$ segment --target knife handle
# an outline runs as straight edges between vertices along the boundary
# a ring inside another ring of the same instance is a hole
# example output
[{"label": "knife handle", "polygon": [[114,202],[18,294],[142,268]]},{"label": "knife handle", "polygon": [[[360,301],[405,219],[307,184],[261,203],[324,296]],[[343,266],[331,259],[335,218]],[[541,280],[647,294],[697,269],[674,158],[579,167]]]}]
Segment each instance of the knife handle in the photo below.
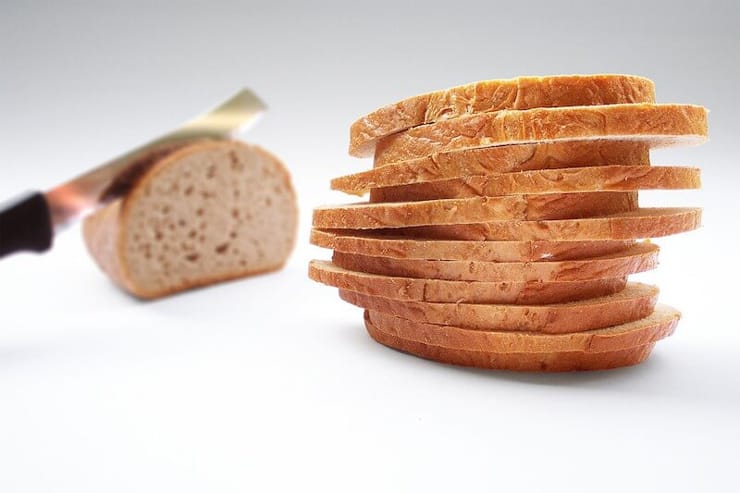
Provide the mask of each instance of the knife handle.
[{"label": "knife handle", "polygon": [[41,252],[48,250],[52,245],[53,230],[50,209],[44,194],[37,192],[32,192],[9,202],[0,204],[0,257],[23,250]]}]

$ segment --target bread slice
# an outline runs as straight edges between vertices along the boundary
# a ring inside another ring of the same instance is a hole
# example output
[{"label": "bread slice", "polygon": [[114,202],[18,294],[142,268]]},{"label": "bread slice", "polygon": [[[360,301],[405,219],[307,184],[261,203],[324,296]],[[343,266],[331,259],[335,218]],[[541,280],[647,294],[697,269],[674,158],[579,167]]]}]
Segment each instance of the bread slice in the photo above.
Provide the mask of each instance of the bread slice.
[{"label": "bread slice", "polygon": [[604,240],[630,240],[659,237],[690,231],[699,227],[701,222],[701,208],[641,208],[634,211],[601,217],[559,220],[522,221],[518,220],[467,224],[426,226],[382,230],[398,236],[444,240],[466,240],[481,241],[485,240],[524,241],[544,240],[549,241],[562,240],[581,241]]},{"label": "bread slice", "polygon": [[477,148],[436,154],[403,162],[391,164],[366,171],[333,179],[331,183],[331,188],[353,194],[362,195],[372,188],[376,188],[461,177],[471,175],[481,175],[529,170],[616,165],[645,166],[650,164],[648,143],[638,141],[598,140],[573,141],[525,144]]},{"label": "bread slice", "polygon": [[420,201],[518,194],[617,191],[696,189],[701,187],[699,168],[656,166],[613,166],[539,170],[487,175],[476,175],[430,182],[373,189],[370,195],[370,202],[389,202]]},{"label": "bread slice", "polygon": [[587,259],[575,260],[528,262],[483,262],[460,260],[432,260],[377,257],[335,251],[332,259],[333,263],[345,269],[381,275],[436,279],[498,282],[557,281],[575,281],[629,276],[631,274],[648,271],[657,267],[659,247],[652,243],[645,242],[636,244],[621,252]]},{"label": "bread slice", "polygon": [[635,283],[628,283],[624,290],[611,295],[555,304],[534,304],[530,305],[500,304],[439,303],[397,300],[381,296],[373,296],[340,289],[341,299],[364,309],[386,313],[412,321],[443,325],[452,325],[473,330],[492,331],[524,331],[554,334],[576,332],[612,326],[643,318],[652,313],[658,296],[658,287]]},{"label": "bread slice", "polygon": [[370,336],[379,343],[391,348],[426,359],[453,365],[502,370],[548,372],[584,371],[603,370],[635,365],[645,361],[651,353],[655,343],[648,344],[627,349],[597,353],[589,352],[507,353],[499,353],[479,351],[456,350],[403,339],[381,330],[371,323],[366,313],[365,326]]},{"label": "bread slice", "polygon": [[87,218],[83,228],[84,238],[89,251],[102,270],[123,289],[141,298],[155,298],[186,289],[250,275],[277,270],[285,263],[294,246],[297,229],[296,196],[287,170],[275,156],[256,146],[235,142],[219,142],[209,141],[187,146],[158,161],[135,185],[125,198],[117,200]]},{"label": "bread slice", "polygon": [[475,114],[413,128],[381,139],[377,145],[374,162],[375,167],[450,151],[522,143],[598,139],[641,140],[655,147],[699,144],[707,139],[707,113],[704,107],[688,105],[620,104],[601,106],[584,106],[561,108],[541,108],[526,110],[507,110],[491,113]]},{"label": "bread slice", "polygon": [[381,108],[357,120],[350,128],[350,154],[359,157],[371,156],[377,139],[416,126],[472,113],[496,111],[504,109],[524,109],[540,107],[574,106],[600,104],[654,102],[654,84],[650,80],[640,77],[625,75],[563,75],[544,77],[520,77],[515,79],[482,81],[415,96]]},{"label": "bread slice", "polygon": [[310,239],[311,243],[319,247],[337,250],[341,252],[380,257],[440,260],[459,260],[491,262],[516,262],[570,260],[593,257],[623,251],[635,242],[629,241],[478,241],[432,240],[421,238],[405,238],[371,232],[341,231],[331,231],[312,229]]},{"label": "bread slice", "polygon": [[[370,311],[365,311],[365,325],[371,337],[382,344],[420,357],[444,363],[492,369],[526,371],[557,371],[600,370],[642,363],[650,354],[656,341],[669,336],[674,332],[680,316],[679,312],[667,306],[658,305],[653,313],[646,318],[614,327],[575,334],[553,335],[536,334],[496,333],[477,331],[460,332],[448,327],[416,323]],[[511,351],[521,347],[524,351]],[[431,343],[441,341],[444,345]],[[467,349],[458,349],[461,345]]]},{"label": "bread slice", "polygon": [[315,208],[313,214],[313,227],[321,229],[378,229],[430,225],[464,224],[507,219],[568,219],[604,215],[635,210],[638,206],[636,193],[624,192],[586,192],[580,193],[520,195],[425,201],[417,202],[382,203],[363,203],[335,206],[327,206]]},{"label": "bread slice", "polygon": [[344,269],[326,261],[312,260],[309,265],[309,276],[312,280],[342,289],[359,293],[402,300],[447,303],[541,304],[565,302],[610,295],[621,291],[626,286],[626,278],[611,278],[582,281],[544,282],[539,281],[521,282],[491,282],[457,281],[411,278],[370,274]]},{"label": "bread slice", "polygon": [[672,333],[680,317],[680,312],[665,305],[658,305],[651,314],[644,318],[619,325],[585,331],[550,334],[535,332],[490,331],[473,330],[452,326],[444,326],[412,321],[393,315],[381,312],[369,311],[369,320],[377,327],[382,327],[384,331],[404,339],[446,348],[476,351],[487,351],[501,353],[540,353],[581,351],[594,353],[624,349],[656,342]]}]

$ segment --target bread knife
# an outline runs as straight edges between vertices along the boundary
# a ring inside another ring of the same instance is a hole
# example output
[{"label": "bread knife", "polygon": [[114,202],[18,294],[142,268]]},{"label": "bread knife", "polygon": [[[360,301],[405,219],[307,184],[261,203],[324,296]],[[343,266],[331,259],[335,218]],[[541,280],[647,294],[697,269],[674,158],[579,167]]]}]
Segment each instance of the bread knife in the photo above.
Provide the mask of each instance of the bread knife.
[{"label": "bread knife", "polygon": [[202,139],[226,139],[233,138],[254,124],[266,110],[266,106],[251,90],[243,89],[215,108],[188,121],[175,130],[151,141],[45,192],[30,192],[0,205],[0,257],[19,251],[43,252],[51,248],[53,236],[89,212],[125,194],[141,175],[162,156],[183,145]]}]

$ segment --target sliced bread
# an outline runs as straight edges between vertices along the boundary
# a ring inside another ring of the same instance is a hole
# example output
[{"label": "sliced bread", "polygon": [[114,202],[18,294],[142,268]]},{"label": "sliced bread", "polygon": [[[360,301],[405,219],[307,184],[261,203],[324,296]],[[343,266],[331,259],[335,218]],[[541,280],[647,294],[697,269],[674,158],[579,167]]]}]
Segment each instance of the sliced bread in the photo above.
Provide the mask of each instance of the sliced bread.
[{"label": "sliced bread", "polygon": [[541,219],[567,219],[606,215],[638,209],[636,192],[585,192],[578,193],[519,195],[390,203],[362,203],[334,206],[316,207],[313,213],[313,227],[320,229],[377,229],[435,225],[466,224],[508,219],[536,220]]},{"label": "sliced bread", "polygon": [[369,319],[376,327],[382,327],[384,331],[404,339],[452,349],[456,349],[505,353],[536,353],[581,351],[594,353],[624,349],[656,342],[672,333],[680,317],[680,312],[665,305],[658,305],[650,315],[637,320],[603,328],[584,331],[549,334],[538,332],[486,331],[410,321],[398,316],[376,311],[369,311]]},{"label": "sliced bread", "polygon": [[484,262],[461,260],[442,260],[404,259],[370,256],[335,251],[332,259],[333,263],[345,269],[381,275],[435,279],[499,282],[556,281],[574,281],[621,277],[636,273],[648,271],[657,267],[659,247],[652,243],[644,242],[636,244],[621,252],[587,259],[575,260],[529,262]]},{"label": "sliced bread", "polygon": [[634,211],[601,217],[559,220],[522,221],[518,220],[489,222],[485,223],[425,226],[384,230],[394,235],[444,240],[510,240],[519,241],[542,240],[552,241],[557,240],[585,241],[596,240],[630,240],[659,237],[690,231],[699,227],[701,222],[701,208],[641,208]]},{"label": "sliced bread", "polygon": [[471,175],[481,175],[529,170],[616,165],[645,166],[650,164],[648,143],[635,141],[601,140],[569,141],[545,143],[519,144],[452,151],[375,168],[370,170],[333,179],[331,183],[331,188],[353,194],[362,195],[372,188],[376,188],[461,177]]},{"label": "sliced bread", "polygon": [[450,151],[522,143],[597,139],[638,140],[645,141],[654,147],[701,144],[707,138],[707,111],[704,107],[691,105],[620,104],[601,106],[584,106],[561,108],[541,108],[526,110],[504,110],[499,112],[475,114],[417,127],[383,138],[378,143],[375,153],[374,166],[380,166]]},{"label": "sliced bread", "polygon": [[621,291],[626,286],[626,278],[611,278],[581,281],[545,282],[485,282],[426,279],[370,274],[348,270],[326,261],[312,260],[309,265],[309,276],[312,280],[338,288],[359,293],[402,300],[447,303],[541,304],[565,302],[610,295]]},{"label": "sliced bread", "polygon": [[520,77],[513,79],[482,81],[415,96],[381,108],[357,120],[350,128],[350,154],[359,157],[371,156],[377,139],[416,126],[472,113],[496,111],[504,109],[525,109],[539,107],[573,106],[602,104],[654,102],[654,85],[649,79],[626,75],[563,75],[543,77]]},{"label": "sliced bread", "polygon": [[377,342],[391,348],[426,359],[448,364],[489,369],[517,371],[550,372],[583,371],[603,370],[636,365],[647,359],[651,353],[655,343],[648,344],[627,349],[597,353],[589,352],[506,353],[458,350],[403,339],[379,329],[371,323],[366,313],[365,326],[370,336]]},{"label": "sliced bread", "polygon": [[486,175],[475,175],[437,181],[373,189],[370,194],[370,202],[389,202],[420,201],[520,194],[614,191],[621,191],[685,189],[698,189],[701,185],[699,168],[658,166],[615,166],[538,170]]},{"label": "sliced bread", "polygon": [[426,259],[435,260],[460,260],[494,262],[512,262],[569,260],[594,257],[621,251],[632,245],[632,241],[503,241],[476,241],[432,240],[421,238],[406,238],[372,232],[358,231],[331,231],[312,229],[310,239],[311,243],[323,248],[333,249],[342,252],[381,257]]},{"label": "sliced bread", "polygon": [[102,270],[123,289],[141,298],[155,298],[186,289],[250,275],[277,270],[285,263],[295,243],[297,230],[296,196],[287,170],[275,156],[257,146],[234,142],[209,141],[187,146],[158,161],[134,186],[128,194],[88,217],[84,222],[83,233],[89,251]]},{"label": "sliced bread", "polygon": [[524,331],[554,334],[576,332],[612,326],[643,318],[652,313],[658,296],[658,287],[629,282],[623,291],[606,296],[556,304],[492,304],[440,303],[397,300],[381,296],[373,296],[340,289],[341,299],[364,309],[381,312],[414,321],[442,325],[451,325],[474,330],[491,331]]}]

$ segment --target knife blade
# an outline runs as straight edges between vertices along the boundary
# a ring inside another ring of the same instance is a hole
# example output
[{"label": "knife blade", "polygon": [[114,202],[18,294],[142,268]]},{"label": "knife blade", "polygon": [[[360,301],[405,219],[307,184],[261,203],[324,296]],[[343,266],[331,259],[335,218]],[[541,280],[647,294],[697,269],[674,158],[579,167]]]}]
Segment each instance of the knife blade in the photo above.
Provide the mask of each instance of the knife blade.
[{"label": "knife blade", "polygon": [[173,131],[163,135],[45,192],[32,192],[11,203],[0,206],[0,257],[21,250],[41,252],[50,248],[53,236],[89,212],[125,194],[128,190],[158,159],[181,146],[203,139],[225,139],[234,138],[256,122],[266,109],[266,105],[250,90],[242,89],[213,109],[188,121]]}]

